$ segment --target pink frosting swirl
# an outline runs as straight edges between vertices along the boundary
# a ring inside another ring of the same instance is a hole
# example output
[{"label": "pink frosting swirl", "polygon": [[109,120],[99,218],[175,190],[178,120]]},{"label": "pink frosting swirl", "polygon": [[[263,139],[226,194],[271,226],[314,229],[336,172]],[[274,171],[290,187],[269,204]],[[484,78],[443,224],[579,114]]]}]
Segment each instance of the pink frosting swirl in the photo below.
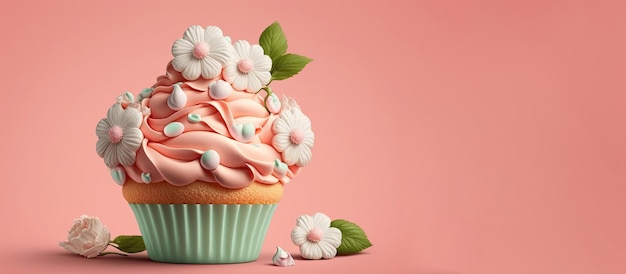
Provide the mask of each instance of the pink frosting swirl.
[{"label": "pink frosting swirl", "polygon": [[[197,80],[187,81],[169,63],[166,75],[158,77],[151,96],[142,100],[140,104],[150,108],[152,114],[144,117],[140,128],[144,135],[144,139],[137,153],[135,164],[124,168],[129,177],[137,182],[142,182],[142,173],[150,175],[151,183],[164,181],[173,185],[182,186],[197,181],[203,181],[209,183],[217,183],[224,187],[233,189],[246,187],[254,181],[266,184],[286,183],[298,173],[300,167],[294,165],[289,167],[285,176],[276,177],[274,170],[276,160],[282,161],[281,155],[272,145],[272,125],[277,116],[268,112],[264,106],[262,93],[257,94],[234,90],[227,98],[220,100],[213,100],[208,93],[209,85],[218,80],[223,79],[222,75],[210,80],[201,78]],[[188,100],[182,109],[174,110],[168,106],[168,98],[178,82]],[[201,165],[200,159],[207,150],[214,150],[220,155],[220,162],[216,169],[208,170]],[[254,126],[254,136],[249,140],[242,141],[237,136],[236,125],[250,124]],[[181,122],[184,126],[184,131],[179,135],[167,137],[164,132],[165,127],[172,122]],[[202,118],[199,122],[190,122],[187,116],[192,113]]]}]

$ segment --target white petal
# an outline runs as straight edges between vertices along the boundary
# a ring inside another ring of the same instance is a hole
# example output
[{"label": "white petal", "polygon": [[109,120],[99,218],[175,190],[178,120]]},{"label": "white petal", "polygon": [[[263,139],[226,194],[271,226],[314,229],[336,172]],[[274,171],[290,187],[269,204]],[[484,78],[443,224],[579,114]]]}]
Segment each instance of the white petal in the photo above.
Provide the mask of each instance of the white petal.
[{"label": "white petal", "polygon": [[204,31],[202,27],[197,25],[195,25],[190,27],[184,32],[183,38],[189,41],[194,45],[199,42],[204,41],[205,36]]},{"label": "white petal", "polygon": [[102,232],[98,234],[96,238],[96,241],[107,244],[107,246],[110,241],[110,233],[107,227],[103,225],[102,224],[102,228],[98,231]]},{"label": "white petal", "polygon": [[[262,56],[264,56],[264,52],[263,48],[259,45],[258,44],[254,44],[249,46],[249,58],[253,58],[255,62],[256,61]],[[256,62],[255,63],[256,65]]]},{"label": "white petal", "polygon": [[254,61],[253,59],[255,70],[260,71],[268,72],[271,70],[272,62],[270,57],[266,55],[263,55],[256,57]]},{"label": "white petal", "polygon": [[314,135],[313,131],[309,130],[304,132],[304,138],[301,144],[301,145],[305,145],[309,147],[309,148],[313,147],[314,143]]},{"label": "white petal", "polygon": [[313,223],[312,217],[308,215],[302,215],[297,218],[296,225],[301,228],[308,232],[310,230],[313,228],[314,228]]},{"label": "white petal", "polygon": [[278,134],[278,133],[282,133],[287,134],[290,132],[291,128],[289,128],[285,120],[286,119],[280,118],[275,120],[274,124],[273,125],[273,131]]},{"label": "white petal", "polygon": [[211,49],[208,56],[216,61],[222,66],[226,64],[233,54],[232,46],[230,44],[226,43],[224,39],[221,39],[222,41],[210,45]]},{"label": "white petal", "polygon": [[291,111],[282,111],[280,114],[280,118],[285,121],[286,124],[289,129],[290,130],[296,127],[294,115],[293,110]]},{"label": "white petal", "polygon": [[74,248],[69,242],[61,242],[58,244],[67,250],[73,253],[78,254],[79,254],[79,251]]},{"label": "white petal", "polygon": [[224,65],[229,58],[231,57],[232,53],[232,47],[230,43],[224,38],[223,33],[220,28],[213,26],[208,26],[205,32],[205,41],[209,46],[209,57],[217,61],[220,65]]},{"label": "white petal", "polygon": [[109,147],[111,144],[111,143],[108,138],[109,137],[103,137],[99,138],[96,145],[97,153],[100,157],[104,157],[105,152]]},{"label": "white petal", "polygon": [[239,75],[232,83],[234,88],[238,90],[244,90],[247,88],[248,82],[248,75],[243,74],[239,74]]},{"label": "white petal", "polygon": [[135,108],[130,107],[125,109],[122,118],[122,120],[119,125],[122,129],[135,128],[140,126],[142,121],[143,116],[142,115],[139,111],[139,110]]},{"label": "white petal", "polygon": [[124,109],[122,107],[119,103],[116,103],[109,108],[107,114],[107,118],[110,125],[119,125],[122,120],[123,113]]},{"label": "white petal", "polygon": [[307,242],[300,246],[300,252],[303,257],[307,259],[321,259],[322,257],[322,252],[320,247],[317,243]]},{"label": "white petal", "polygon": [[292,165],[298,163],[298,162],[300,158],[300,154],[297,147],[293,145],[289,145],[282,153],[283,158],[285,163],[288,165]]},{"label": "white petal", "polygon": [[203,78],[208,79],[214,78],[219,75],[222,69],[222,65],[218,62],[214,60],[211,58],[207,58],[205,57],[202,61],[201,67],[202,69],[202,74]]},{"label": "white petal", "polygon": [[260,81],[262,85],[267,85],[271,79],[271,73],[270,75],[269,71],[262,71],[264,72],[255,71],[254,73],[259,81]]},{"label": "white petal", "polygon": [[183,39],[177,39],[174,43],[172,47],[172,55],[175,56],[188,53],[193,52],[194,44],[193,45],[190,41]]},{"label": "white petal", "polygon": [[119,162],[117,154],[117,145],[115,144],[110,144],[108,148],[105,150],[104,155],[104,160],[106,165],[111,168],[117,167],[119,164]]},{"label": "white petal", "polygon": [[308,146],[299,144],[297,147],[298,152],[298,156],[297,165],[300,166],[306,166],[310,161],[312,157],[312,153],[310,148]]},{"label": "white petal", "polygon": [[138,128],[134,127],[136,128],[129,128],[124,130],[122,142],[124,142],[124,143],[135,151],[138,149],[141,144],[143,140],[143,135],[142,131]]},{"label": "white petal", "polygon": [[324,229],[330,227],[330,223],[331,221],[329,217],[323,213],[322,213],[319,212],[312,215],[312,219],[314,226],[320,229]]},{"label": "white petal", "polygon": [[337,248],[332,246],[331,244],[323,240],[319,242],[318,241],[318,246],[319,246],[322,253],[322,257],[326,259],[334,258],[337,253]]},{"label": "white petal", "polygon": [[122,142],[117,145],[117,151],[118,159],[119,163],[125,166],[129,166],[133,164],[134,164],[136,155],[135,151],[129,146],[131,145],[124,143],[126,142]]},{"label": "white petal", "polygon": [[298,128],[304,131],[309,130],[310,130],[311,126],[311,124],[310,120],[307,116],[302,113],[300,109],[295,109],[293,110],[294,120],[294,128]]},{"label": "white petal", "polygon": [[283,152],[286,148],[292,144],[290,140],[289,134],[283,133],[279,133],[273,137],[272,144],[275,149],[279,152]]},{"label": "white petal", "polygon": [[324,241],[330,244],[334,247],[337,248],[341,243],[342,235],[341,231],[337,228],[333,227],[329,227],[322,231],[324,235],[323,240]]},{"label": "white petal", "polygon": [[182,72],[183,77],[188,80],[194,80],[198,79],[201,74],[201,60],[192,60],[184,69]]},{"label": "white petal", "polygon": [[204,41],[208,43],[213,42],[215,38],[219,38],[224,39],[222,30],[219,27],[215,26],[207,26],[205,30],[204,31]]},{"label": "white petal", "polygon": [[189,66],[192,61],[194,61],[195,57],[193,57],[193,53],[191,52],[187,52],[189,53],[182,54],[174,57],[172,61],[172,65],[175,70],[181,72],[188,66]]},{"label": "white petal", "polygon": [[250,49],[249,58],[253,61],[254,65],[254,69],[258,71],[269,71],[271,68],[271,59],[268,55],[264,55],[263,49],[261,46],[257,45],[252,45]]},{"label": "white petal", "polygon": [[297,226],[292,230],[291,235],[291,239],[294,244],[298,246],[302,245],[303,243],[307,241],[307,231],[302,228],[298,226]]},{"label": "white petal", "polygon": [[244,40],[238,40],[233,46],[233,47],[237,57],[238,57],[236,61],[237,62],[243,59],[248,58],[249,58],[250,54],[250,45],[248,41]]},{"label": "white petal", "polygon": [[263,85],[257,76],[254,72],[251,72],[247,74],[248,83],[246,89],[249,92],[255,92],[261,89]]},{"label": "white petal", "polygon": [[106,118],[102,118],[98,123],[96,129],[96,135],[101,138],[105,138],[106,136],[108,139],[108,132],[111,127],[112,127]]},{"label": "white petal", "polygon": [[300,116],[300,118],[299,123],[301,127],[302,130],[310,130],[311,128],[311,122],[308,116],[305,115],[305,114],[300,111],[299,110]]}]

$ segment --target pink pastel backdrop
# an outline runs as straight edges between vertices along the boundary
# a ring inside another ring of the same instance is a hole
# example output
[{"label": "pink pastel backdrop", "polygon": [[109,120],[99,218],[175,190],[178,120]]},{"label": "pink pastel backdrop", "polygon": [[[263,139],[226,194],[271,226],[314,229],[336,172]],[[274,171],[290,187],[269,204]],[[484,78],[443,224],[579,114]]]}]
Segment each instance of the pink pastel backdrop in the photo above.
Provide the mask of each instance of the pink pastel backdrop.
[{"label": "pink pastel backdrop", "polygon": [[[0,272],[49,272],[252,273],[542,273],[626,273],[626,53],[626,6],[623,1],[283,1],[204,1],[101,1],[7,1],[0,3],[1,110],[3,188],[0,192],[2,250],[0,254]],[[302,73],[286,81],[272,83],[275,91],[295,97],[313,122],[316,139],[313,161],[288,187],[274,217],[258,262],[236,265],[173,265],[150,262],[145,253],[128,257],[106,257],[89,260],[71,254],[59,247],[73,219],[82,214],[98,215],[114,235],[139,233],[134,217],[95,149],[95,126],[121,91],[137,92],[153,84],[171,58],[170,46],[190,24],[219,25],[229,37],[256,42],[264,27],[277,20],[282,24],[289,41],[289,50],[315,59]],[[359,223],[375,245],[359,255],[320,261],[298,261],[295,267],[284,269],[268,265],[277,244],[298,255],[288,236],[298,215],[319,212]]]}]

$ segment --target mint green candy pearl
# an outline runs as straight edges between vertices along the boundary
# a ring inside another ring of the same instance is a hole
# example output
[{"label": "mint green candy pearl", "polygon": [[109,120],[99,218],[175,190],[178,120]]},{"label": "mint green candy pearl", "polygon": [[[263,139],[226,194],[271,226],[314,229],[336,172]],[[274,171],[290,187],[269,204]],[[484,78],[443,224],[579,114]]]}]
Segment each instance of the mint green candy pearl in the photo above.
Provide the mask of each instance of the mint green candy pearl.
[{"label": "mint green candy pearl", "polygon": [[187,117],[188,121],[192,123],[197,123],[201,121],[201,116],[199,114],[193,113],[189,113]]},{"label": "mint green candy pearl", "polygon": [[168,137],[175,137],[183,133],[184,129],[184,125],[182,123],[178,122],[172,122],[168,124],[167,124],[164,129],[164,135]]},{"label": "mint green candy pearl", "polygon": [[242,130],[242,134],[245,140],[251,140],[255,133],[255,126],[249,123],[245,123],[247,124],[244,124]]}]

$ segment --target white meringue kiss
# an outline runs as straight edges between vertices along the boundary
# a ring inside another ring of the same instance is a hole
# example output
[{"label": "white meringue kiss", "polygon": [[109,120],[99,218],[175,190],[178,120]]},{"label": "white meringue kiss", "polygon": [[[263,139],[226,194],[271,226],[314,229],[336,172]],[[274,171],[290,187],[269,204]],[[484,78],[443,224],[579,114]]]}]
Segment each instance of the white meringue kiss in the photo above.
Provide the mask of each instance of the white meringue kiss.
[{"label": "white meringue kiss", "polygon": [[295,262],[291,254],[285,251],[281,248],[277,246],[277,250],[272,260],[273,264],[277,266],[287,267],[295,265]]},{"label": "white meringue kiss", "polygon": [[185,107],[185,106],[187,102],[187,95],[184,93],[179,84],[175,84],[172,92],[169,96],[167,100],[167,104],[170,109],[175,110],[179,110]]},{"label": "white meringue kiss", "polygon": [[233,90],[232,85],[227,82],[223,80],[217,80],[217,81],[209,85],[209,94],[211,98],[218,100],[224,99],[228,97],[232,94]]}]

